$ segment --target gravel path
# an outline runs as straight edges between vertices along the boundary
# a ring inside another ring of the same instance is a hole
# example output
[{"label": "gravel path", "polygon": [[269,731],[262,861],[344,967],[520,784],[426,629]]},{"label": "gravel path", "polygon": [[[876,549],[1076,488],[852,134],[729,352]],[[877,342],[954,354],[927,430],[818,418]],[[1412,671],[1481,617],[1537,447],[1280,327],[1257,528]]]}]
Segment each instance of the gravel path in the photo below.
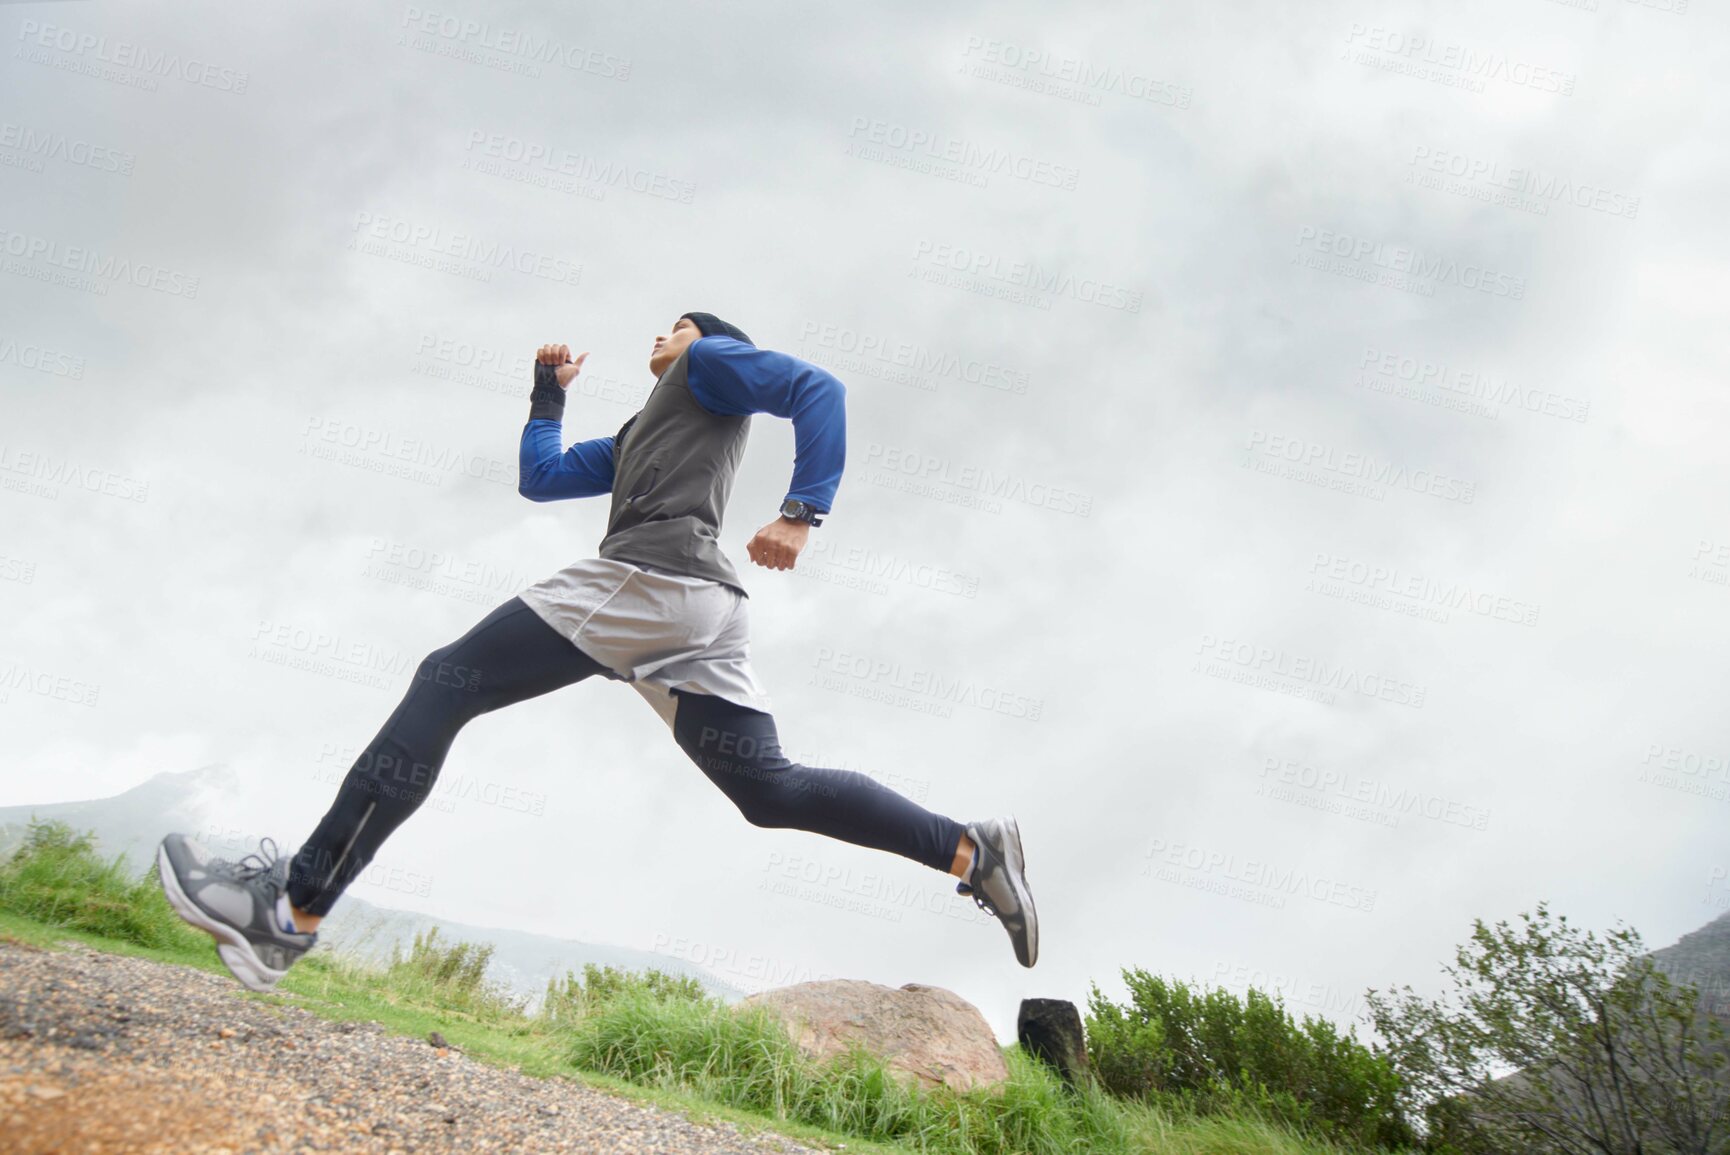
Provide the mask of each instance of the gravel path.
[{"label": "gravel path", "polygon": [[233,980],[194,969],[77,948],[52,952],[0,941],[0,1145],[7,1153],[215,1152],[653,1152],[674,1155],[758,1155],[815,1151],[774,1135],[749,1136],[730,1123],[695,1124],[678,1113],[617,1098],[567,1079],[539,1079],[487,1066],[419,1040],[386,1034],[377,1024],[332,1023],[296,1007],[279,1007],[248,997]]}]

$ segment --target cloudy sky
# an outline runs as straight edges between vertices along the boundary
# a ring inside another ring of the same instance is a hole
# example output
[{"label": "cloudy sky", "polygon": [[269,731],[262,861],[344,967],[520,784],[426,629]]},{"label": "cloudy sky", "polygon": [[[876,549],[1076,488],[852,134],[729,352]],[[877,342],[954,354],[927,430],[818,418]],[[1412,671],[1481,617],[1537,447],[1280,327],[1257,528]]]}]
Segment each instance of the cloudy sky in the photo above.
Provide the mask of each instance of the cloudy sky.
[{"label": "cloudy sky", "polygon": [[628,687],[590,682],[477,720],[457,740],[438,796],[394,835],[355,894],[456,919],[675,953],[747,988],[829,976],[952,987],[1011,1038],[1018,999],[1120,991],[1119,967],[1282,991],[1293,1008],[1352,1021],[1365,986],[1424,987],[1472,925],[1549,903],[1588,927],[1628,921],[1659,946],[1729,907],[1730,498],[1726,497],[1726,18],[1685,0],[1075,7],[593,4],[582,15],[479,2],[362,12],[327,4],[235,18],[227,8],[12,2],[0,7],[0,528],[0,805],[110,795],[158,773],[226,763],[242,785],[212,813],[213,832],[298,845],[410,681],[414,664],[529,583],[596,550],[607,510],[597,500],[531,505],[514,491],[533,349],[550,340],[593,351],[566,413],[567,441],[612,433],[642,402],[650,341],[686,309],[711,310],[848,383],[848,467],[832,515],[791,574],[748,566],[743,545],[788,488],[791,426],[758,419],[722,539],[749,586],[754,658],[790,753],[808,763],[859,769],[955,818],[1018,815],[1043,923],[1042,961],[1029,973],[945,875],[813,835],[748,827]]}]

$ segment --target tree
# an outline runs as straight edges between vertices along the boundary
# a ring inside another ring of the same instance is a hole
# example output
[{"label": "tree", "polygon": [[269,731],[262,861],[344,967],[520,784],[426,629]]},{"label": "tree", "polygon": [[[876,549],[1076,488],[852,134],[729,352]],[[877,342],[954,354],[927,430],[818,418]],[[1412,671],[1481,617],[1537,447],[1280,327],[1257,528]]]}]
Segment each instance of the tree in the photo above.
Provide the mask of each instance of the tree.
[{"label": "tree", "polygon": [[1476,919],[1471,940],[1456,950],[1456,965],[1442,969],[1457,989],[1434,1002],[1417,997],[1409,986],[1385,994],[1368,992],[1370,1015],[1399,1073],[1409,1112],[1429,1121],[1431,1150],[1561,1155],[1723,1155],[1730,1151],[1730,1081],[1726,1080],[1725,1029],[1700,1009],[1697,988],[1673,982],[1643,951],[1638,933],[1622,924],[1602,938],[1574,927],[1541,903],[1516,927],[1503,920],[1492,928]]}]

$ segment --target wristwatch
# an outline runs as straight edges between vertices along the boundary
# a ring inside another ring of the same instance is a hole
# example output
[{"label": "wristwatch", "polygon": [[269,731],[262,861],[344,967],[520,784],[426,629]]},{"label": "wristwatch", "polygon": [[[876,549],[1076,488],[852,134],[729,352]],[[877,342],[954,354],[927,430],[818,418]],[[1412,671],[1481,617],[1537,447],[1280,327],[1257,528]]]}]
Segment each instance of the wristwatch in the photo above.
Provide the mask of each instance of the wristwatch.
[{"label": "wristwatch", "polygon": [[781,515],[792,519],[804,521],[815,527],[822,525],[821,514],[811,504],[795,499],[787,499],[781,504],[780,511]]}]

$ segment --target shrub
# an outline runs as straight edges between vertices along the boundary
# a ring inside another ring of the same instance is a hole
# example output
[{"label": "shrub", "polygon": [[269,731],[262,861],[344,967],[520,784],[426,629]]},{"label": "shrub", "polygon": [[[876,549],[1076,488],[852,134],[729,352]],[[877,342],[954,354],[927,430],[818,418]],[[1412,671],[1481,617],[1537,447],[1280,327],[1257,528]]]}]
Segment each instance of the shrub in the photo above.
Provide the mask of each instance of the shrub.
[{"label": "shrub", "polygon": [[654,968],[639,972],[586,963],[581,980],[568,970],[563,980],[550,980],[539,1013],[541,1018],[553,1026],[575,1022],[594,1010],[627,995],[641,994],[651,999],[700,1004],[710,1001],[710,997],[694,976],[675,976]]},{"label": "shrub", "polygon": [[50,925],[90,933],[143,947],[166,950],[194,950],[208,945],[208,939],[179,920],[161,893],[154,864],[142,878],[132,877],[120,855],[108,862],[97,856],[92,833],[75,833],[64,821],[30,822],[23,844],[0,866],[0,909]]},{"label": "shrub", "polygon": [[1091,985],[1086,1026],[1091,1066],[1105,1090],[1120,1097],[1165,1103],[1197,1115],[1249,1112],[1327,1139],[1383,1147],[1406,1145],[1415,1139],[1399,1100],[1399,1079],[1385,1056],[1338,1032],[1331,1022],[1306,1015],[1300,1024],[1285,1010],[1282,1000],[1252,989],[1241,999],[1223,988],[1204,991],[1133,968],[1121,971],[1131,996],[1128,1006],[1117,1006]]},{"label": "shrub", "polygon": [[513,1013],[521,1010],[521,1001],[500,984],[489,981],[485,976],[495,949],[493,945],[468,942],[441,943],[437,926],[416,934],[407,955],[397,946],[381,978],[384,986],[407,998],[482,1015]]}]

